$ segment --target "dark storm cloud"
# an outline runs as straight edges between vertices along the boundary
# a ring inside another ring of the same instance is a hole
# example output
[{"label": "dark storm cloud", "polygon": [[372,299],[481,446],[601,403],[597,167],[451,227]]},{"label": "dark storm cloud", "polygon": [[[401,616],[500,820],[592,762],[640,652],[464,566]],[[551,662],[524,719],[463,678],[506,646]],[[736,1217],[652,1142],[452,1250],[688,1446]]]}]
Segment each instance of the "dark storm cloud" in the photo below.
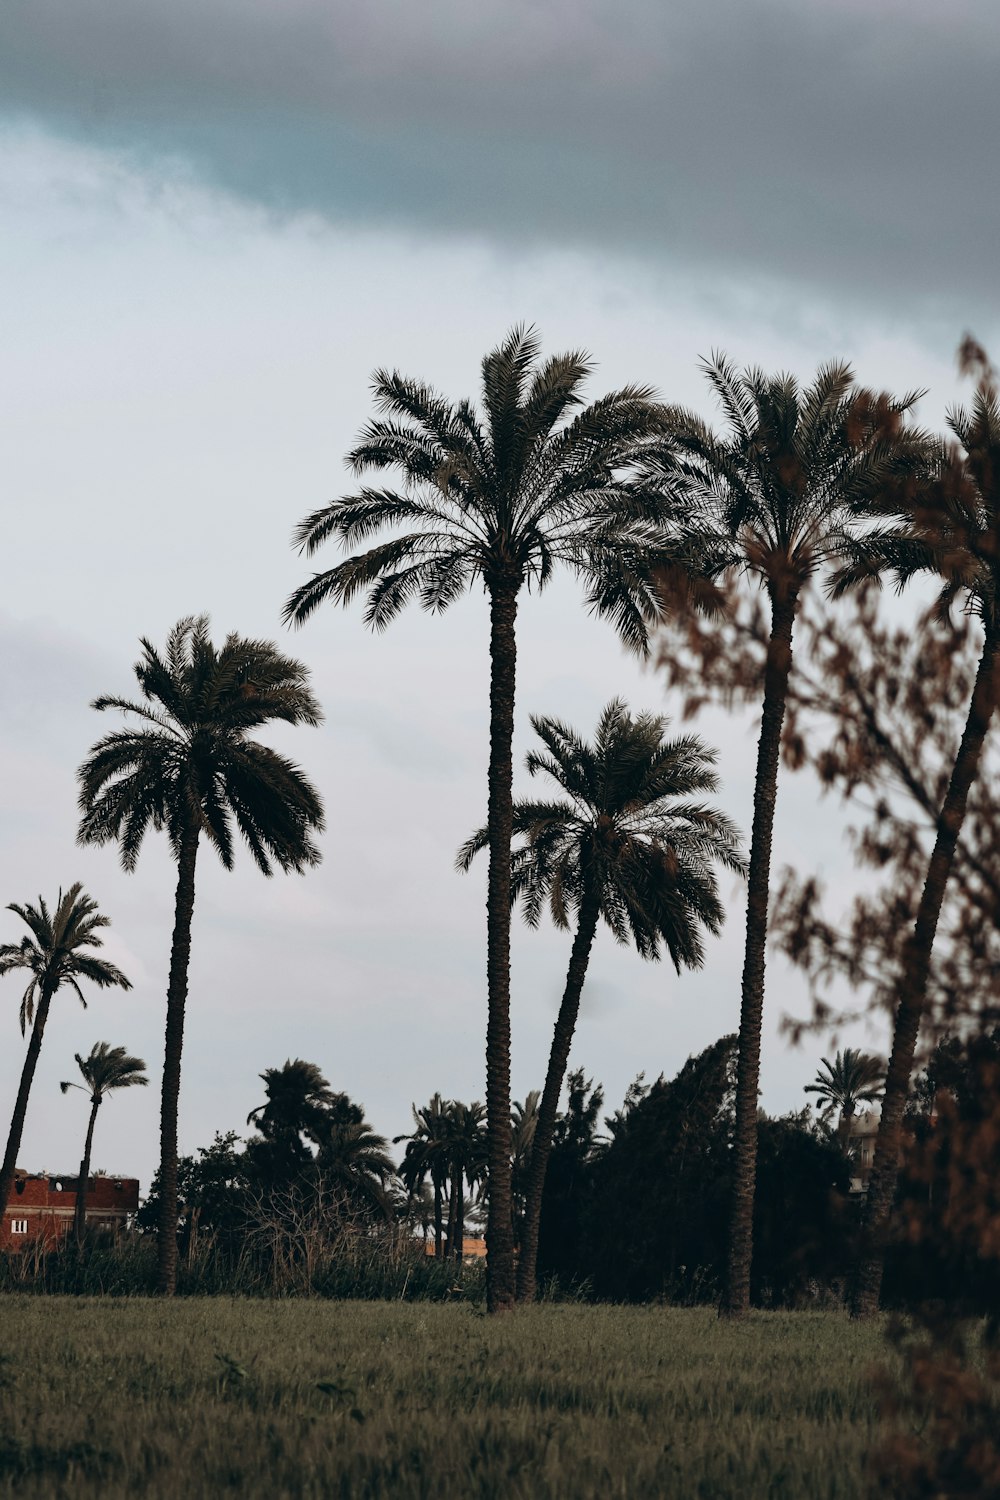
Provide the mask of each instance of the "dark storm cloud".
[{"label": "dark storm cloud", "polygon": [[885,297],[894,289],[915,313],[959,304],[970,321],[992,307],[998,220],[995,79],[1000,53],[1000,11],[993,0],[681,0],[508,0],[504,3],[414,0],[211,0],[8,0],[0,24],[0,88],[8,116],[28,116],[79,139],[189,160],[206,180],[280,212],[315,212],[332,221],[400,224],[516,242],[604,246],[741,271],[775,273]]}]

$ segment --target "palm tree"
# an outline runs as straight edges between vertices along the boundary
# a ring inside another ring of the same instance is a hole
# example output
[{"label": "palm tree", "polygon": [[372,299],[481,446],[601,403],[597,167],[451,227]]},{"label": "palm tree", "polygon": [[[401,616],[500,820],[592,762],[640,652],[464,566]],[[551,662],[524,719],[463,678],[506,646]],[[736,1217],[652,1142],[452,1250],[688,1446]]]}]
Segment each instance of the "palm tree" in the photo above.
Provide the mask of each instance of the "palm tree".
[{"label": "palm tree", "polygon": [[104,1041],[95,1044],[86,1058],[74,1053],[79,1070],[85,1081],[82,1086],[69,1081],[61,1081],[60,1088],[64,1095],[70,1088],[82,1089],[90,1095],[91,1107],[83,1157],[81,1162],[75,1212],[75,1233],[78,1245],[83,1243],[86,1217],[86,1196],[90,1171],[93,1136],[98,1110],[105,1097],[122,1088],[147,1085],[149,1081],[145,1072],[146,1064],[142,1059],[129,1055],[123,1046],[112,1048]]},{"label": "palm tree", "polygon": [[849,1146],[851,1125],[858,1104],[876,1102],[880,1097],[886,1067],[879,1057],[846,1047],[842,1053],[838,1050],[834,1063],[824,1057],[814,1082],[803,1087],[805,1092],[813,1093],[825,1104],[824,1117],[836,1109],[840,1110],[838,1132],[842,1149],[846,1152]]},{"label": "palm tree", "polygon": [[29,1022],[32,1027],[13,1112],[3,1164],[0,1168],[0,1220],[6,1211],[16,1169],[28,1101],[53,996],[64,983],[71,988],[85,1007],[86,1003],[78,982],[83,978],[102,988],[117,986],[129,991],[131,983],[117,967],[85,950],[97,950],[104,945],[97,931],[110,925],[109,919],[98,912],[97,903],[83,892],[82,884],[74,883],[63,896],[61,888],[52,913],[40,896],[36,907],[11,903],[8,907],[28,926],[31,935],[23,937],[19,944],[0,944],[0,976],[21,969],[32,975],[21,1001],[20,1022],[22,1036]]},{"label": "palm tree", "polygon": [[219,650],[210,642],[208,618],[183,618],[172,630],[163,656],[145,638],[135,672],[142,700],[100,697],[92,707],[121,710],[130,725],[99,740],[80,770],[81,843],[119,842],[123,868],[134,870],[145,831],[165,829],[178,870],[169,976],[161,1110],[160,1227],[158,1246],[158,1288],[167,1296],[175,1291],[177,1255],[177,1113],[197,855],[202,835],[230,870],[234,857],[233,822],[261,872],[300,870],[320,860],[310,832],[323,826],[321,798],[297,765],[249,735],[274,719],[291,724],[319,724],[320,709],[307,684],[307,668],[279,653],[270,643],[229,635]]},{"label": "palm tree", "polygon": [[979,771],[986,737],[997,705],[1000,637],[1000,404],[990,380],[982,380],[970,410],[949,411],[948,422],[964,452],[941,453],[938,474],[923,484],[889,495],[885,507],[896,523],[862,538],[835,581],[835,593],[888,572],[900,588],[920,573],[933,573],[942,581],[938,608],[946,613],[959,598],[983,625],[983,644],[963,731],[937,820],[937,829],[913,929],[904,947],[898,984],[893,1037],[862,1229],[860,1257],[850,1299],[854,1317],[870,1317],[878,1310],[883,1261],[882,1244],[895,1197],[902,1124],[918,1034],[927,997],[931,958],[940,912],[962,830],[969,793]]},{"label": "palm tree", "polygon": [[378,1210],[388,1222],[392,1216],[391,1197],[387,1190],[388,1183],[395,1174],[395,1166],[388,1152],[388,1141],[373,1130],[367,1121],[333,1111],[323,1123],[316,1163],[324,1180],[340,1189],[349,1202]]},{"label": "palm tree", "polygon": [[[667,742],[663,717],[645,714],[633,718],[622,701],[614,700],[603,710],[593,747],[553,718],[531,718],[548,754],[529,752],[526,763],[530,774],[545,773],[558,783],[570,800],[516,802],[514,809],[514,832],[525,840],[512,856],[512,889],[530,926],[537,926],[546,901],[556,925],[568,929],[572,910],[576,915],[576,927],[563,996],[556,1022],[525,1186],[525,1210],[518,1273],[518,1299],[533,1300],[542,1196],[563,1082],[593,941],[602,918],[620,943],[632,942],[643,959],[657,960],[663,946],[677,969],[701,966],[703,951],[699,928],[718,933],[724,916],[712,867],[714,862],[739,873],[746,871],[736,828],[721,812],[689,798],[717,790],[713,752],[695,735]],[[486,830],[479,830],[459,851],[458,863],[464,870],[486,842]]]},{"label": "palm tree", "polygon": [[524,1103],[515,1100],[512,1105],[511,1122],[512,1195],[514,1210],[514,1233],[516,1249],[520,1256],[524,1220],[526,1180],[537,1123],[541,1090],[532,1090],[527,1093]]},{"label": "palm tree", "polygon": [[394,1137],[394,1144],[406,1140],[407,1144],[398,1174],[410,1193],[418,1193],[429,1175],[433,1191],[435,1242],[435,1259],[444,1258],[443,1213],[443,1198],[448,1179],[448,1167],[446,1141],[448,1125],[447,1108],[439,1092],[435,1093],[428,1105],[418,1111],[414,1103],[411,1107],[415,1128],[411,1135]]},{"label": "palm tree", "polygon": [[729,434],[720,438],[693,413],[677,410],[670,415],[671,431],[649,468],[648,479],[661,482],[686,507],[686,553],[715,576],[736,571],[754,580],[767,594],[771,614],[755,782],[740,1023],[733,1180],[727,1270],[720,1313],[742,1317],[749,1305],[760,1053],[771,848],[781,736],[792,657],[793,628],[804,591],[815,574],[841,555],[852,518],[898,472],[920,460],[923,436],[902,432],[899,422],[917,396],[861,402],[849,366],[834,362],[821,368],[811,386],[803,390],[789,373],[768,377],[758,369],[740,372],[721,354],[703,365],[729,423]]},{"label": "palm tree", "polygon": [[463,1258],[465,1211],[464,1191],[466,1184],[471,1188],[483,1180],[487,1165],[487,1142],[484,1130],[485,1108],[479,1101],[467,1106],[459,1101],[449,1101],[445,1109],[446,1128],[444,1145],[450,1181],[450,1195],[447,1237],[447,1257],[460,1263]]},{"label": "palm tree", "polygon": [[394,470],[403,476],[401,489],[367,487],[305,517],[295,536],[309,555],[333,536],[346,547],[366,543],[380,532],[396,533],[314,576],[292,594],[284,617],[299,625],[325,600],[345,603],[367,590],[366,621],[381,631],[414,596],[425,609],[441,612],[478,580],[490,598],[490,747],[488,782],[489,871],[487,905],[487,1109],[489,1148],[488,1307],[496,1313],[514,1306],[514,1269],[509,1141],[510,1083],[509,971],[512,745],[516,666],[515,620],[522,587],[545,587],[557,563],[567,564],[585,583],[589,607],[613,620],[624,640],[641,653],[647,649],[647,627],[657,613],[655,587],[644,564],[649,549],[661,537],[666,501],[654,494],[639,505],[626,479],[631,465],[662,421],[649,389],[630,385],[581,409],[580,389],[592,366],[586,354],[575,352],[541,361],[535,332],[517,328],[482,362],[483,415],[467,399],[451,405],[426,385],[385,369],[375,373],[372,392],[381,415],[366,427],[349,458],[355,473]]},{"label": "palm tree", "polygon": [[315,1142],[323,1136],[323,1117],[337,1098],[317,1064],[297,1058],[288,1060],[279,1068],[269,1068],[259,1075],[265,1086],[266,1102],[249,1113],[246,1124],[254,1124],[269,1147],[269,1174],[286,1182],[312,1160],[312,1154],[304,1143],[304,1135]]}]

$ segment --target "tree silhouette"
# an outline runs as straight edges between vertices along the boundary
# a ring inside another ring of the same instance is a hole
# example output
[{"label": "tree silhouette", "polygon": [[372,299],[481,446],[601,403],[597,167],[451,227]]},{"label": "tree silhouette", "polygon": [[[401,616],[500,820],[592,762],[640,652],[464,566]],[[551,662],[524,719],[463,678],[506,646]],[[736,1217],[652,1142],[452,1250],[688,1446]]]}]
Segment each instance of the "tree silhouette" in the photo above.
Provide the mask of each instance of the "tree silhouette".
[{"label": "tree silhouette", "polygon": [[677,409],[670,416],[671,431],[650,466],[649,477],[677,497],[690,565],[717,576],[733,572],[748,576],[766,593],[770,610],[754,794],[741,1012],[729,1256],[721,1312],[741,1317],[749,1307],[760,1053],[771,851],[782,727],[792,661],[792,635],[803,594],[814,575],[841,557],[853,520],[893,477],[921,463],[925,445],[921,434],[904,434],[900,419],[917,398],[861,400],[848,365],[833,362],[821,368],[812,384],[803,390],[790,374],[768,376],[755,368],[740,373],[722,354],[705,363],[705,371],[728,420],[729,434],[720,438],[694,414]]},{"label": "tree silhouette", "polygon": [[169,1296],[175,1291],[177,1260],[177,1121],[182,1046],[198,847],[203,836],[229,870],[234,860],[233,823],[262,873],[270,876],[274,866],[299,872],[320,859],[310,834],[324,825],[319,795],[294,762],[250,737],[252,731],[270,722],[319,724],[320,709],[307,684],[307,668],[278,652],[270,643],[229,635],[219,650],[210,641],[208,618],[182,619],[170,633],[163,656],[145,638],[135,672],[142,700],[100,697],[92,705],[99,710],[114,709],[126,714],[131,726],[100,739],[79,771],[80,842],[103,844],[117,840],[124,869],[133,871],[147,829],[165,830],[178,869],[168,991],[161,1115],[161,1213],[158,1246],[158,1290]]},{"label": "tree silhouette", "polygon": [[365,488],[305,517],[295,537],[310,555],[332,536],[346,547],[366,543],[383,531],[397,533],[315,576],[292,593],[284,617],[300,625],[325,600],[346,604],[367,590],[366,622],[381,631],[413,597],[426,609],[440,612],[478,581],[490,600],[490,748],[488,782],[489,867],[487,909],[487,1110],[489,1146],[488,1307],[497,1313],[514,1305],[514,1279],[510,1146],[509,948],[513,714],[516,679],[515,619],[523,586],[545,587],[558,563],[569,566],[585,583],[589,607],[612,620],[626,643],[639,652],[647,650],[647,627],[657,614],[656,593],[646,563],[650,548],[662,541],[666,504],[655,492],[639,503],[626,479],[635,460],[661,423],[661,412],[646,387],[629,386],[582,408],[580,389],[591,368],[587,355],[575,352],[540,361],[540,344],[534,331],[517,328],[482,361],[483,414],[466,399],[452,405],[424,384],[382,369],[374,374],[373,393],[380,416],[368,425],[348,458],[357,474],[395,469],[403,477],[403,489]]},{"label": "tree silhouette", "polygon": [[445,1131],[444,1144],[450,1182],[450,1195],[447,1236],[447,1256],[457,1262],[462,1262],[465,1218],[465,1203],[464,1192],[466,1184],[471,1188],[484,1179],[487,1165],[487,1145],[484,1127],[485,1109],[481,1103],[465,1104],[459,1101],[449,1101],[445,1109]]},{"label": "tree silhouette", "polygon": [[98,1111],[105,1097],[117,1090],[134,1086],[146,1086],[149,1081],[145,1073],[146,1065],[142,1059],[129,1055],[124,1047],[111,1048],[108,1042],[95,1043],[87,1057],[74,1054],[84,1085],[66,1081],[61,1082],[60,1089],[65,1094],[70,1088],[81,1089],[90,1095],[91,1106],[83,1156],[81,1162],[75,1209],[75,1233],[78,1245],[83,1243],[86,1218],[86,1196],[90,1171],[93,1136]]},{"label": "tree silhouette", "polygon": [[53,996],[65,984],[75,992],[82,1005],[86,1005],[79,981],[84,979],[102,988],[116,986],[129,990],[131,983],[117,967],[96,956],[95,951],[103,946],[99,930],[110,925],[108,918],[99,913],[96,902],[84,893],[81,883],[75,883],[64,893],[60,891],[52,913],[40,896],[37,907],[12,903],[8,906],[28,927],[30,936],[24,936],[19,944],[0,944],[0,976],[22,969],[31,976],[21,1001],[20,1020],[22,1036],[29,1022],[32,1027],[13,1112],[4,1159],[0,1172],[0,1218],[5,1214],[13,1182],[30,1092]]},{"label": "tree silhouette", "polygon": [[886,1067],[880,1058],[847,1047],[843,1052],[838,1051],[833,1063],[823,1057],[814,1082],[803,1087],[805,1092],[813,1093],[826,1106],[823,1112],[824,1117],[837,1108],[840,1112],[838,1131],[842,1148],[845,1152],[849,1146],[851,1123],[858,1104],[874,1102],[880,1098]]},{"label": "tree silhouette", "polygon": [[362,1108],[351,1104],[345,1095],[339,1095],[321,1123],[317,1159],[317,1174],[321,1180],[338,1188],[349,1204],[364,1210],[374,1209],[387,1221],[393,1216],[388,1184],[395,1174],[395,1166],[388,1152],[388,1140],[374,1131],[364,1118]]},{"label": "tree silhouette", "polygon": [[258,1172],[263,1171],[272,1182],[286,1185],[314,1160],[313,1153],[305,1143],[304,1137],[316,1144],[323,1138],[325,1113],[335,1100],[334,1092],[316,1064],[298,1058],[288,1060],[279,1068],[269,1068],[259,1075],[265,1086],[266,1102],[249,1113],[246,1123],[255,1125],[267,1147],[251,1142],[248,1148]]},{"label": "tree silhouette", "polygon": [[538,1119],[541,1090],[531,1090],[527,1094],[523,1103],[515,1100],[512,1105],[511,1125],[512,1193],[514,1209],[515,1244],[521,1254],[526,1199],[525,1194],[527,1176]]},{"label": "tree silhouette", "polygon": [[835,583],[838,591],[889,572],[900,588],[917,575],[929,573],[942,580],[938,609],[946,614],[960,598],[982,625],[983,643],[964,728],[937,820],[936,833],[912,930],[904,951],[898,983],[893,1035],[872,1172],[866,1200],[861,1255],[852,1292],[852,1314],[861,1318],[877,1312],[883,1264],[881,1244],[892,1208],[898,1172],[901,1131],[919,1029],[925,1006],[937,927],[963,824],[998,696],[998,646],[1000,642],[1000,403],[988,368],[982,374],[970,412],[959,408],[949,413],[948,422],[961,447],[942,455],[938,474],[923,484],[894,487],[883,504],[894,524],[857,540]]},{"label": "tree silhouette", "polygon": [[411,1135],[394,1137],[394,1143],[408,1141],[399,1170],[399,1177],[411,1194],[419,1193],[429,1175],[433,1191],[433,1211],[435,1235],[435,1259],[443,1259],[445,1251],[443,1224],[443,1200],[448,1180],[447,1135],[448,1126],[447,1107],[440,1094],[436,1092],[428,1105],[421,1109],[411,1105],[415,1129]]},{"label": "tree silhouette", "polygon": [[[557,926],[568,928],[575,912],[576,928],[562,1000],[556,1023],[525,1183],[525,1206],[518,1271],[518,1299],[533,1300],[542,1196],[562,1087],[593,942],[602,917],[620,943],[632,942],[642,957],[655,961],[664,947],[677,969],[700,966],[704,953],[698,928],[717,933],[724,919],[712,866],[716,861],[732,871],[744,871],[736,829],[722,813],[690,798],[718,787],[711,765],[715,754],[695,735],[667,742],[664,719],[650,714],[633,718],[622,701],[613,700],[602,713],[593,747],[553,718],[531,719],[547,753],[529,752],[526,763],[531,774],[543,773],[554,779],[570,800],[516,802],[513,815],[514,833],[523,840],[512,856],[512,897],[522,900],[525,919],[536,927],[546,902]],[[482,828],[461,848],[457,863],[465,869],[487,840]]]}]

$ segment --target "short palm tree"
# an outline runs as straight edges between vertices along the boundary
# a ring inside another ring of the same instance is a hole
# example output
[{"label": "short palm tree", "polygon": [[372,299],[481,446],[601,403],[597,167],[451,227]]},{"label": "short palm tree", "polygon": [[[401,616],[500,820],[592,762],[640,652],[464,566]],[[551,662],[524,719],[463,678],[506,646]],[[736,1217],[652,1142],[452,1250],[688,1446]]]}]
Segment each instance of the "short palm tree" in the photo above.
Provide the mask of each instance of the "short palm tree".
[{"label": "short palm tree", "polygon": [[706,373],[729,422],[729,432],[721,438],[693,413],[679,410],[670,413],[670,432],[650,466],[647,478],[675,494],[684,518],[685,548],[694,568],[703,565],[714,575],[742,572],[766,592],[771,614],[755,782],[739,1042],[734,1161],[727,1268],[721,1313],[742,1317],[749,1305],[760,1058],[771,849],[781,737],[792,658],[793,628],[805,590],[815,574],[841,558],[853,520],[895,475],[922,461],[925,439],[899,426],[917,395],[863,404],[846,363],[822,366],[810,387],[802,389],[790,374],[768,376],[756,369],[740,372],[721,354],[705,364]]},{"label": "short palm tree", "polygon": [[983,643],[965,724],[937,821],[937,829],[913,930],[905,946],[898,983],[893,1036],[861,1238],[861,1254],[850,1299],[853,1316],[871,1317],[878,1309],[883,1263],[882,1245],[895,1196],[903,1120],[918,1035],[927,997],[931,959],[939,916],[963,825],[969,793],[980,770],[984,745],[1000,694],[1000,405],[990,380],[981,382],[971,409],[950,411],[947,420],[963,451],[941,452],[939,471],[920,486],[902,487],[885,502],[894,523],[859,540],[835,582],[835,592],[890,573],[900,588],[918,574],[935,574],[942,583],[938,607],[945,613],[959,600],[982,622]]},{"label": "short palm tree", "polygon": [[487,907],[487,1109],[489,1146],[488,1307],[501,1312],[515,1303],[509,1132],[510,1092],[509,973],[512,746],[516,667],[515,623],[519,596],[525,586],[545,587],[557,564],[565,564],[583,580],[591,609],[611,618],[630,647],[645,652],[648,625],[657,615],[656,593],[644,560],[663,534],[664,501],[655,493],[639,504],[628,479],[632,464],[661,424],[660,409],[645,387],[629,386],[583,408],[580,390],[592,366],[578,351],[542,361],[535,332],[517,328],[482,363],[483,413],[466,399],[452,405],[423,383],[380,369],[372,386],[380,416],[368,425],[348,459],[356,473],[395,471],[403,477],[401,489],[367,487],[306,517],[295,535],[310,555],[331,537],[361,550],[300,586],[285,605],[285,618],[299,625],[325,600],[345,604],[367,590],[366,620],[381,631],[412,598],[438,613],[478,582],[490,598],[490,749],[488,779],[489,865]]},{"label": "short palm tree", "polygon": [[859,1103],[871,1103],[880,1099],[886,1067],[881,1059],[855,1049],[847,1048],[842,1052],[838,1051],[833,1063],[823,1057],[814,1082],[805,1086],[804,1091],[815,1094],[825,1107],[823,1113],[825,1117],[837,1109],[840,1113],[838,1132],[842,1149],[846,1151],[850,1140],[851,1123]]},{"label": "short palm tree", "polygon": [[[696,735],[665,741],[665,719],[652,715],[631,716],[623,702],[614,699],[602,713],[593,746],[553,718],[531,719],[547,753],[530,752],[526,763],[531,774],[546,773],[570,800],[517,802],[514,807],[514,832],[523,839],[512,856],[512,889],[530,925],[537,926],[546,902],[556,925],[567,929],[574,912],[576,928],[525,1180],[525,1207],[517,1285],[520,1300],[533,1300],[542,1196],[562,1087],[593,941],[602,918],[620,943],[632,943],[643,958],[656,961],[664,948],[678,970],[699,967],[704,957],[700,929],[718,933],[724,917],[712,865],[745,873],[737,829],[723,813],[691,798],[717,789],[718,781],[711,767],[716,755]],[[465,869],[487,840],[482,829],[464,845],[457,859]]]},{"label": "short palm tree", "polygon": [[97,903],[83,892],[82,884],[76,883],[64,893],[60,891],[52,913],[40,896],[37,907],[12,903],[8,906],[28,927],[30,934],[16,944],[0,944],[0,976],[22,969],[31,976],[21,1001],[20,1018],[22,1036],[29,1022],[32,1027],[11,1122],[3,1164],[0,1168],[0,1220],[6,1210],[13,1182],[31,1087],[53,996],[65,984],[75,992],[82,1005],[87,1006],[78,981],[87,980],[100,988],[119,987],[130,990],[131,983],[117,967],[96,956],[95,951],[103,946],[98,930],[109,925],[109,919],[98,912]]},{"label": "short palm tree", "polygon": [[105,1097],[118,1090],[134,1086],[146,1086],[149,1081],[145,1073],[146,1065],[142,1059],[129,1055],[124,1047],[112,1047],[104,1041],[95,1044],[86,1058],[74,1053],[80,1073],[84,1079],[83,1086],[66,1080],[59,1085],[64,1094],[71,1088],[80,1089],[90,1095],[91,1106],[83,1156],[81,1161],[75,1211],[75,1233],[78,1244],[82,1243],[85,1231],[86,1213],[86,1198],[90,1169],[94,1130],[98,1111]]},{"label": "short palm tree", "polygon": [[318,863],[319,853],[310,835],[324,825],[320,797],[297,765],[249,735],[270,721],[317,724],[322,714],[307,684],[307,668],[278,652],[272,644],[229,635],[220,649],[211,643],[207,616],[183,619],[172,629],[162,656],[145,638],[135,672],[142,699],[98,698],[93,707],[122,711],[130,725],[99,740],[80,769],[81,843],[119,842],[123,868],[133,871],[147,829],[165,830],[178,870],[169,977],[161,1111],[160,1214],[157,1287],[166,1295],[175,1291],[177,1256],[177,1114],[197,856],[202,837],[214,848],[226,870],[234,860],[234,823],[261,872],[270,876],[275,865],[288,872]]},{"label": "short palm tree", "polygon": [[448,1125],[446,1104],[439,1093],[435,1093],[428,1105],[418,1110],[415,1105],[411,1105],[415,1129],[412,1134],[395,1137],[394,1144],[405,1140],[407,1144],[399,1171],[400,1178],[411,1194],[419,1193],[429,1176],[433,1192],[433,1218],[435,1233],[435,1259],[443,1259],[445,1249],[443,1226],[443,1201],[448,1179],[448,1165],[446,1143]]}]

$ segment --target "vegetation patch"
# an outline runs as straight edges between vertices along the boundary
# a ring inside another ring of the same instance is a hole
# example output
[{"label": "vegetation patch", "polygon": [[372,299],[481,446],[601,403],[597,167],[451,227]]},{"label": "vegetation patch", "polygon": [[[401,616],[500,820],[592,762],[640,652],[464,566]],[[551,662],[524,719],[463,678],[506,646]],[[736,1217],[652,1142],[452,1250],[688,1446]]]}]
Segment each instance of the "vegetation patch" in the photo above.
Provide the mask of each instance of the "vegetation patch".
[{"label": "vegetation patch", "polygon": [[229,1492],[249,1497],[515,1497],[719,1497],[851,1500],[864,1490],[864,1457],[875,1435],[875,1406],[869,1371],[885,1352],[879,1330],[832,1313],[755,1313],[739,1326],[720,1321],[709,1308],[538,1306],[497,1321],[471,1306],[200,1298],[166,1304],[150,1299],[80,1299],[7,1296],[3,1341],[8,1381],[0,1393],[0,1496],[208,1496]]}]

